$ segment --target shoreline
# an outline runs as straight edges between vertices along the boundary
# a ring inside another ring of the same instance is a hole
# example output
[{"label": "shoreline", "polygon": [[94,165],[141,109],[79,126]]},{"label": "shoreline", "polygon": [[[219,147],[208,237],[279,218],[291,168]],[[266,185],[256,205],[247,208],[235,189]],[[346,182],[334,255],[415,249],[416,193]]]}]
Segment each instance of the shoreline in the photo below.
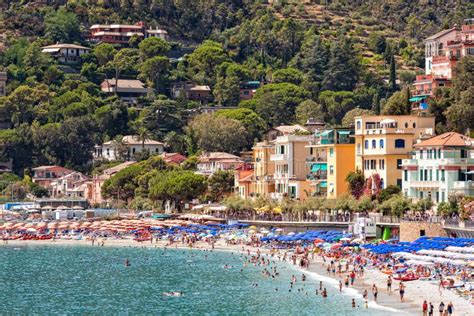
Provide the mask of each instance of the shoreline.
[{"label": "shoreline", "polygon": [[[198,250],[210,250],[226,252],[234,254],[245,254],[248,249],[253,255],[259,250],[262,255],[288,265],[291,269],[307,275],[315,280],[322,281],[327,285],[335,289],[341,295],[362,299],[362,293],[364,289],[370,289],[373,283],[377,284],[380,294],[385,294],[385,288],[379,286],[374,277],[370,278],[368,276],[369,272],[375,272],[367,269],[363,278],[357,277],[353,287],[346,288],[340,293],[338,289],[338,280],[337,275],[327,275],[325,270],[321,265],[324,261],[318,260],[320,256],[315,256],[314,260],[310,260],[311,263],[308,269],[304,269],[287,261],[278,260],[275,256],[271,256],[270,249],[237,244],[238,245],[227,245],[221,240],[215,243],[215,247],[213,250],[207,243],[197,242],[193,248],[179,243],[175,243],[170,246],[167,241],[163,240],[154,241],[153,243],[147,242],[137,242],[131,239],[104,239],[104,247],[118,247],[125,248],[129,247],[142,248],[158,248]],[[417,307],[414,300],[407,300],[401,305],[398,298],[398,293],[392,293],[392,295],[379,295],[378,301],[368,300],[369,311],[371,309],[383,310],[394,313],[401,314],[415,315],[419,313],[422,300]],[[15,240],[11,240],[2,246],[14,247],[47,246],[77,246],[100,247],[101,238],[97,240],[94,246],[87,240],[65,240],[59,239],[54,241],[48,240],[43,241]],[[366,308],[363,306],[357,306],[358,311]],[[241,251],[243,246],[246,252]]]}]

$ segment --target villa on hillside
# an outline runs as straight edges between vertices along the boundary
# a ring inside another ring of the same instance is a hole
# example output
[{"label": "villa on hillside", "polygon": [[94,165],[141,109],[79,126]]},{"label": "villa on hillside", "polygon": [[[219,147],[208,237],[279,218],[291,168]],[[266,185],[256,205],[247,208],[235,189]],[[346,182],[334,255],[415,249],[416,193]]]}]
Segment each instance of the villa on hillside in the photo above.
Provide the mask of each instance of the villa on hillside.
[{"label": "villa on hillside", "polygon": [[157,27],[153,29],[152,27],[146,28],[145,22],[139,22],[133,25],[123,24],[95,24],[90,27],[90,31],[89,40],[96,43],[102,43],[117,44],[128,45],[130,40],[134,36],[141,40],[145,38],[156,37],[165,40],[169,40],[169,36],[167,31]]},{"label": "villa on hillside", "polygon": [[66,175],[74,172],[75,171],[59,166],[54,165],[50,166],[40,166],[32,169],[33,173],[32,181],[37,184],[44,188],[50,188],[52,183],[58,179]]},{"label": "villa on hillside", "polygon": [[174,99],[183,98],[190,100],[196,101],[203,105],[208,104],[213,98],[210,87],[207,85],[197,85],[193,83],[189,82],[176,82],[171,85],[171,94]]},{"label": "villa on hillside", "polygon": [[90,48],[78,45],[72,44],[62,44],[58,43],[56,44],[42,47],[42,52],[50,55],[53,59],[57,60],[60,64],[76,64],[82,61],[81,55],[82,56],[90,52]]},{"label": "villa on hillside", "polygon": [[405,196],[418,200],[426,198],[430,199],[436,204],[440,202],[446,202],[451,194],[461,194],[474,196],[474,140],[464,135],[453,132],[449,132],[421,142],[413,146],[415,150],[412,159],[404,159],[402,163],[403,175],[403,192]]},{"label": "villa on hillside", "polygon": [[211,175],[220,170],[234,170],[245,162],[238,156],[223,152],[204,152],[199,156],[197,166],[197,171],[196,173],[204,175]]},{"label": "villa on hillside", "polygon": [[164,143],[149,139],[147,139],[144,141],[139,139],[138,135],[128,135],[123,137],[121,143],[117,142],[116,140],[112,140],[104,143],[101,145],[97,145],[95,146],[93,155],[94,159],[98,160],[102,159],[111,161],[124,159],[128,160],[133,159],[134,155],[143,151],[148,151],[152,155],[161,155],[164,151]]},{"label": "villa on hillside", "polygon": [[49,192],[50,190],[50,197],[55,198],[63,197],[74,198],[87,198],[90,191],[87,182],[89,182],[90,178],[83,174],[76,171],[74,171],[54,180],[50,185]]},{"label": "villa on hillside", "polygon": [[130,104],[136,104],[139,97],[147,96],[146,95],[153,90],[152,89],[146,88],[143,82],[139,80],[135,79],[121,79],[115,80],[115,78],[104,80],[101,84],[101,91],[111,95],[117,94],[118,97],[124,102]]}]

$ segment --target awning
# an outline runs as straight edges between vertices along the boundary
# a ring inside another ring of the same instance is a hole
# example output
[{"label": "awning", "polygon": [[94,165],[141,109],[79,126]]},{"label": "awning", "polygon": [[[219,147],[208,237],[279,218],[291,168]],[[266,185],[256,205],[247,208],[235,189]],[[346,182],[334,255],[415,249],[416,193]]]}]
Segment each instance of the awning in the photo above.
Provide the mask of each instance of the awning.
[{"label": "awning", "polygon": [[321,135],[322,136],[328,136],[331,132],[332,134],[333,130],[326,130],[322,132]]},{"label": "awning", "polygon": [[413,97],[408,100],[411,102],[417,102],[425,99],[426,98],[428,97],[426,96],[416,96],[418,97]]},{"label": "awning", "polygon": [[327,186],[327,181],[323,181],[319,183],[319,187],[324,188],[328,187]]},{"label": "awning", "polygon": [[350,135],[350,131],[338,131],[338,134],[341,135]]},{"label": "awning", "polygon": [[316,163],[311,166],[311,172],[316,172],[321,170],[322,171],[327,171],[327,163],[323,162],[325,163]]}]

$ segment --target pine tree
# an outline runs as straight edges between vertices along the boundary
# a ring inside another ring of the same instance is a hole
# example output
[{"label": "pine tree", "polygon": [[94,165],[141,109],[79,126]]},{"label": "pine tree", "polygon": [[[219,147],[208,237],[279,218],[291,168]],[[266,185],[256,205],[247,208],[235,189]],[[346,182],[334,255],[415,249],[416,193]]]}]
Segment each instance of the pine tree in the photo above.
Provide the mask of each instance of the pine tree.
[{"label": "pine tree", "polygon": [[373,96],[372,100],[371,109],[376,115],[379,115],[380,113],[380,107],[379,94],[377,93],[376,92]]},{"label": "pine tree", "polygon": [[396,80],[396,62],[394,56],[394,55],[392,52],[390,59],[390,72],[389,83],[391,91],[396,91],[397,87]]},{"label": "pine tree", "polygon": [[352,91],[357,83],[359,72],[359,64],[355,50],[352,44],[348,38],[343,37],[333,43],[330,52],[330,58],[323,82],[323,89],[335,91]]}]

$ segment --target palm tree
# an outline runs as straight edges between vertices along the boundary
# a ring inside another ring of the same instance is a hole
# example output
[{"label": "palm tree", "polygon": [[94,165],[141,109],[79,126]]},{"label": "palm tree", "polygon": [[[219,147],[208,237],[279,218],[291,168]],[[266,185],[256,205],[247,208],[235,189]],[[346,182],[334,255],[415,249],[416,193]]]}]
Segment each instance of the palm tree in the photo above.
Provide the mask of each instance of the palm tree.
[{"label": "palm tree", "polygon": [[152,136],[150,131],[144,127],[140,127],[138,131],[138,140],[141,141],[142,145],[142,151],[144,150],[145,146],[145,142],[151,138],[151,136]]}]

